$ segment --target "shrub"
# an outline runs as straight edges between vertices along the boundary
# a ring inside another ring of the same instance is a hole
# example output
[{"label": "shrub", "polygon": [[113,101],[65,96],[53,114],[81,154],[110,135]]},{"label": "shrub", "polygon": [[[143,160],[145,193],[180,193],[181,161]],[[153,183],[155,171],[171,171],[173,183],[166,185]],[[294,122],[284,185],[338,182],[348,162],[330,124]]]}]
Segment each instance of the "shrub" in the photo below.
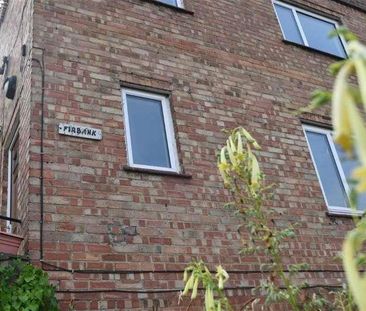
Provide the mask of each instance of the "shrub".
[{"label": "shrub", "polygon": [[6,264],[0,266],[0,311],[57,311],[59,310],[57,301],[55,297],[55,290],[53,286],[49,284],[48,275],[43,271],[30,264],[23,262],[19,260],[13,260]]}]

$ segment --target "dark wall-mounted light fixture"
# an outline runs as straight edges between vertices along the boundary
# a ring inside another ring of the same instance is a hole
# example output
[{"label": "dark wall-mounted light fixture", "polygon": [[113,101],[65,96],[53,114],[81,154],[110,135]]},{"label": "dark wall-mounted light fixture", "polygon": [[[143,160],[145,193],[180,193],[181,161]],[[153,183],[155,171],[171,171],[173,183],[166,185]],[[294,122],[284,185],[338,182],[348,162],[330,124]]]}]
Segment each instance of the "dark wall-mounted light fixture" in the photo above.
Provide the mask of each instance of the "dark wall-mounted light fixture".
[{"label": "dark wall-mounted light fixture", "polygon": [[7,77],[4,82],[3,87],[6,98],[13,100],[15,96],[17,83],[17,77],[15,76],[9,76],[11,77]]},{"label": "dark wall-mounted light fixture", "polygon": [[21,51],[22,57],[26,57],[27,51],[27,45],[25,44],[23,44],[21,48]]}]

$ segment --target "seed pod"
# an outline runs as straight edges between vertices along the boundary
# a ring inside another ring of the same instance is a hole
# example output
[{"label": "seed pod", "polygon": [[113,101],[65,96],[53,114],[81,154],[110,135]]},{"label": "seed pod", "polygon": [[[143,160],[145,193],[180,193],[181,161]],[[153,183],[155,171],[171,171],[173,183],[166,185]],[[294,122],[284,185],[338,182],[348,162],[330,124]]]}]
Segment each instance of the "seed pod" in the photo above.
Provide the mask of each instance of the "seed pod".
[{"label": "seed pod", "polygon": [[231,148],[231,144],[229,139],[227,142],[227,149],[226,147],[228,154],[231,164],[235,164],[236,162],[234,154],[234,150]]},{"label": "seed pod", "polygon": [[251,180],[251,181],[252,186],[258,186],[259,182],[260,174],[260,170],[258,162],[253,153],[251,156],[252,167]]},{"label": "seed pod", "polygon": [[352,63],[346,63],[339,73],[335,81],[333,93],[332,108],[332,116],[334,131],[334,139],[337,143],[341,145],[344,150],[349,153],[352,152],[353,147],[352,142],[352,134],[350,118],[349,113],[349,109],[351,105],[349,101],[350,97],[347,93],[347,80],[350,73],[353,67]]},{"label": "seed pod", "polygon": [[197,296],[199,281],[199,279],[200,278],[196,277],[194,282],[191,298],[191,300],[195,299]]},{"label": "seed pod", "polygon": [[224,147],[221,149],[220,158],[220,162],[226,164],[227,162],[226,156],[225,151],[226,153],[226,147]]},{"label": "seed pod", "polygon": [[365,125],[361,116],[356,106],[356,105],[353,101],[349,101],[349,116],[352,121],[351,125],[353,133],[353,139],[355,143],[356,151],[359,159],[363,166],[366,166],[366,130]]},{"label": "seed pod", "polygon": [[221,291],[224,287],[224,283],[228,280],[229,276],[227,272],[223,269],[221,265],[220,264],[217,268],[217,272],[215,276],[218,280],[218,287]]},{"label": "seed pod", "polygon": [[355,64],[355,67],[357,75],[359,87],[361,94],[362,100],[364,107],[365,111],[366,109],[366,64],[365,60],[360,59],[356,59],[354,60]]},{"label": "seed pod", "polygon": [[186,282],[187,282],[188,278],[188,273],[187,269],[184,270],[183,281]]},{"label": "seed pod", "polygon": [[213,291],[212,289],[208,287],[206,290],[205,301],[206,311],[214,311],[215,307],[214,308],[215,303],[214,300]]},{"label": "seed pod", "polygon": [[193,273],[192,273],[186,284],[183,292],[182,295],[183,296],[187,295],[190,289],[192,289],[193,285],[194,279]]},{"label": "seed pod", "polygon": [[237,135],[237,152],[238,154],[242,154],[243,152],[243,145],[242,138],[240,132],[238,132]]}]

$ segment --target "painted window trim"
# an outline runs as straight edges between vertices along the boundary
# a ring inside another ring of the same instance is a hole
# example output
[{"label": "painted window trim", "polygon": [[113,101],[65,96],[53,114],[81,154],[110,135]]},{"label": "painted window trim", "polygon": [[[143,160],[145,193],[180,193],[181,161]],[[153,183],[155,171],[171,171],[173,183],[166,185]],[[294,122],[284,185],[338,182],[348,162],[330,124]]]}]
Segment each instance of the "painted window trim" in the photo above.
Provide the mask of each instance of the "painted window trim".
[{"label": "painted window trim", "polygon": [[[169,98],[167,96],[161,95],[157,93],[153,93],[142,91],[126,88],[122,88],[122,99],[124,115],[127,150],[128,163],[130,167],[151,170],[171,172],[180,173],[180,167],[178,157],[176,141],[174,128],[170,106]],[[170,161],[171,167],[169,168],[165,167],[145,165],[139,164],[135,164],[133,160],[132,144],[128,114],[127,99],[127,95],[137,96],[149,99],[157,100],[161,102],[163,112],[164,126],[166,135]]]},{"label": "painted window trim", "polygon": [[343,186],[347,195],[349,194],[350,188],[348,184],[347,179],[345,175],[334,143],[332,135],[332,130],[326,129],[320,127],[304,124],[303,125],[303,129],[305,137],[309,150],[311,157],[317,176],[322,192],[323,196],[327,206],[329,214],[334,215],[341,215],[362,216],[364,213],[364,211],[358,210],[352,210],[351,208],[347,208],[338,206],[329,206],[327,199],[316,163],[314,158],[312,149],[307,136],[306,133],[307,130],[313,132],[325,135],[327,139],[329,145],[337,168],[338,173],[341,179],[342,186]]},{"label": "painted window trim", "polygon": [[[276,11],[275,4],[290,9],[292,12],[301,37],[304,43],[303,45],[314,50],[321,51],[321,50],[315,48],[310,46],[305,35],[305,33],[301,24],[297,13],[300,12],[320,20],[333,24],[338,30],[339,24],[337,21],[320,15],[306,10],[284,2],[276,0],[272,0],[272,3],[274,11],[284,39],[289,42],[293,42],[287,39],[281,23],[281,21]],[[338,35],[345,53],[348,58],[348,48],[345,40],[342,35]],[[331,55],[338,56],[337,55],[327,52],[327,53]]]},{"label": "painted window trim", "polygon": [[169,6],[176,7],[183,9],[184,9],[184,4],[183,0],[174,0],[176,1],[176,5],[166,4],[168,3],[163,2],[160,0],[155,0],[155,1],[165,4]]},{"label": "painted window trim", "polygon": [[[17,130],[14,134],[8,148],[7,155],[8,153],[7,164],[7,170],[8,168],[7,177],[7,211],[6,213],[7,217],[11,218],[12,216],[12,187],[13,173],[12,175],[13,169],[12,164],[13,148],[17,140],[19,135],[19,131]],[[6,232],[8,233],[12,233],[13,226],[10,220],[7,220],[6,225]],[[19,150],[18,153],[19,155]]]},{"label": "painted window trim", "polygon": [[177,6],[181,8],[184,8],[184,4],[183,0],[176,0],[177,2]]}]

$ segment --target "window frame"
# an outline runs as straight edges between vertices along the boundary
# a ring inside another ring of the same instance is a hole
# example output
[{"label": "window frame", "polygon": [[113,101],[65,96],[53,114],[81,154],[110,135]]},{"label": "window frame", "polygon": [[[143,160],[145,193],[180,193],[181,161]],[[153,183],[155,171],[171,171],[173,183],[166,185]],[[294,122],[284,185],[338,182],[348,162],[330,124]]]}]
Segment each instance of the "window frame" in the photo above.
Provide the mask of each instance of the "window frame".
[{"label": "window frame", "polygon": [[335,145],[332,134],[333,130],[311,125],[303,124],[303,130],[304,134],[308,147],[311,157],[322,192],[323,196],[329,212],[336,215],[344,215],[361,216],[366,212],[361,210],[354,210],[349,207],[347,208],[339,206],[333,206],[329,205],[323,185],[321,181],[320,175],[318,171],[317,164],[314,158],[313,152],[309,141],[306,132],[307,131],[325,135],[331,151],[334,160],[336,165],[337,171],[340,177],[342,186],[343,186],[348,199],[349,199],[350,188],[345,174],[337,151]]},{"label": "window frame", "polygon": [[[125,137],[127,149],[127,153],[128,163],[130,167],[158,171],[180,173],[180,167],[179,162],[173,122],[170,106],[170,101],[168,96],[162,94],[144,91],[128,88],[122,87],[122,106],[124,114],[125,130]],[[171,167],[164,167],[141,164],[134,163],[133,158],[132,142],[130,128],[130,124],[128,112],[127,95],[135,96],[159,101],[161,102],[161,104],[163,115],[164,126]]]},{"label": "window frame", "polygon": [[[13,212],[14,214],[13,207],[14,209],[13,202],[14,199],[13,194],[13,153],[14,147],[17,142],[19,139],[19,131],[17,130],[14,134],[7,150],[7,208],[6,213],[8,218],[13,218]],[[6,232],[11,234],[13,230],[13,226],[10,220],[7,220],[6,225]],[[17,174],[19,175],[19,142],[18,143],[18,169]],[[17,175],[17,180],[19,180],[19,176],[18,176]]]},{"label": "window frame", "polygon": [[[288,42],[293,42],[287,39],[282,25],[276,9],[275,4],[287,8],[291,10],[295,20],[296,26],[297,26],[302,40],[303,40],[303,45],[295,42],[292,43],[302,45],[308,48],[337,57],[342,57],[334,54],[330,52],[324,51],[311,46],[309,44],[304,31],[297,13],[298,12],[302,13],[323,21],[333,24],[337,30],[339,28],[339,24],[337,21],[309,11],[288,3],[276,0],[272,0],[273,7],[278,23],[280,27],[283,38]],[[348,48],[345,40],[342,35],[339,34],[338,37],[340,39],[343,49],[345,53],[345,58],[349,57],[348,56]]]},{"label": "window frame", "polygon": [[169,6],[176,7],[184,9],[184,1],[182,0],[174,0],[176,1],[176,5],[169,4],[164,2],[160,0],[154,0],[156,1]]}]

